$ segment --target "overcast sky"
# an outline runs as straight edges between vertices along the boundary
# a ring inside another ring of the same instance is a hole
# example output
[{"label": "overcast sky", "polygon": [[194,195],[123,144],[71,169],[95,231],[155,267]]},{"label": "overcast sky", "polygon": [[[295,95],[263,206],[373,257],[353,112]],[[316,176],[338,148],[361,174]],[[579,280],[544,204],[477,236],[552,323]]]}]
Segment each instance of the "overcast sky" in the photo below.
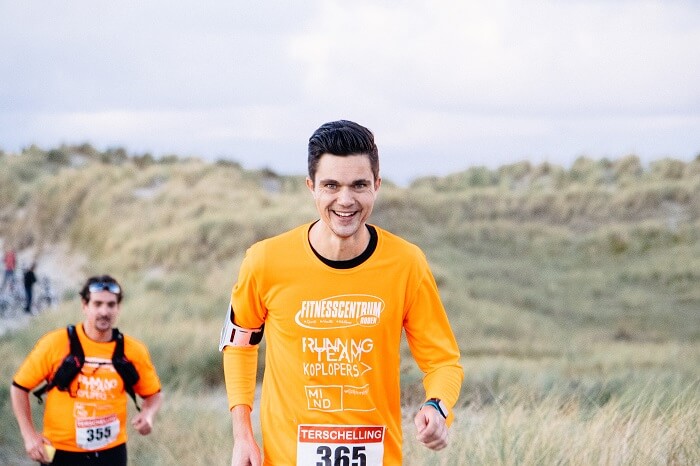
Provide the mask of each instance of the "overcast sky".
[{"label": "overcast sky", "polygon": [[280,1],[83,1],[0,0],[0,149],[14,153],[33,143],[47,149],[61,145],[88,142],[100,149],[123,146],[129,153],[175,154],[209,159],[230,158],[249,168],[268,167],[280,173],[305,173],[307,137],[323,122],[350,118],[372,129],[379,144],[382,176],[402,184],[419,175],[441,175],[478,165],[497,166],[527,159],[537,163],[545,160],[567,166],[579,156],[615,159],[634,152],[645,162],[666,157],[690,160],[700,153],[700,1],[415,1]]}]

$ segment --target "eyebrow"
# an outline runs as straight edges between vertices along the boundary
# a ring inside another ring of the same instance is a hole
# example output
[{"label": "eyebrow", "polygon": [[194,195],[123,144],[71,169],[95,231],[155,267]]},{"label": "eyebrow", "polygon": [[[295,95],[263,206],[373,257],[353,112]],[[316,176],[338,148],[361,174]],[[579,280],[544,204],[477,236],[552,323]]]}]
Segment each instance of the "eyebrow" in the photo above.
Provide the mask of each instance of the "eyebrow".
[{"label": "eyebrow", "polygon": [[97,304],[103,303],[110,304],[115,303],[113,304],[118,304],[118,301],[116,300],[101,300],[91,299],[90,302]]},{"label": "eyebrow", "polygon": [[[328,178],[329,179],[322,179],[317,182],[320,184],[324,184],[329,183],[341,185],[344,184],[337,180]],[[349,184],[352,185],[359,183],[369,183],[373,182],[369,179],[364,179],[360,178],[362,179],[357,179],[350,182]]]}]

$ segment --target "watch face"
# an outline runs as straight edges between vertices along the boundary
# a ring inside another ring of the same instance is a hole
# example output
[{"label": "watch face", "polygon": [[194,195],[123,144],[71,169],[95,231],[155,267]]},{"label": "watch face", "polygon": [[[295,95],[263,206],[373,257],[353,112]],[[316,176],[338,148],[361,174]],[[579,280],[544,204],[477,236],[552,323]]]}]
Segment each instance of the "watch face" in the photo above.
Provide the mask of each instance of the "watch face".
[{"label": "watch face", "polygon": [[445,405],[442,400],[438,400],[438,406],[440,407],[441,413],[445,419],[448,415],[448,411]]}]

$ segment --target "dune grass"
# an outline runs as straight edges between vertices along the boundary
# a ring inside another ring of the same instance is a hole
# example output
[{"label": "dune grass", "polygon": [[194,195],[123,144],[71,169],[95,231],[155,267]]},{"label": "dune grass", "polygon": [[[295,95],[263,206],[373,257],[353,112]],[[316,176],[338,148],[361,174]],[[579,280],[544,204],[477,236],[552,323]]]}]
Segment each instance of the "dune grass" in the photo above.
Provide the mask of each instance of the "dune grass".
[{"label": "dune grass", "polygon": [[[412,415],[422,398],[421,377],[404,343],[402,373],[405,465],[463,465],[673,465],[700,464],[700,236],[700,158],[687,163],[666,159],[643,168],[635,157],[615,161],[579,159],[570,169],[524,162],[494,170],[478,167],[446,177],[420,179],[404,189],[385,182],[371,221],[420,245],[430,260],[462,352],[466,376],[447,450],[437,453],[427,451],[413,440]],[[21,154],[0,156],[0,235],[20,247],[36,249],[60,240],[90,257],[84,274],[110,271],[124,282],[126,294],[119,328],[147,343],[164,384],[166,400],[152,436],[130,435],[131,464],[228,464],[231,446],[231,429],[222,382],[221,358],[216,349],[231,287],[246,248],[256,241],[317,217],[302,178],[280,177],[269,171],[244,171],[235,163],[210,163],[172,158],[159,162],[145,156],[127,156],[117,150],[102,154],[86,146],[44,152],[34,147]],[[0,378],[6,382],[37,339],[44,331],[81,319],[75,290],[68,290],[59,309],[33,319],[31,327],[0,337]],[[23,464],[22,444],[9,408],[8,385],[0,386],[0,464]]]}]

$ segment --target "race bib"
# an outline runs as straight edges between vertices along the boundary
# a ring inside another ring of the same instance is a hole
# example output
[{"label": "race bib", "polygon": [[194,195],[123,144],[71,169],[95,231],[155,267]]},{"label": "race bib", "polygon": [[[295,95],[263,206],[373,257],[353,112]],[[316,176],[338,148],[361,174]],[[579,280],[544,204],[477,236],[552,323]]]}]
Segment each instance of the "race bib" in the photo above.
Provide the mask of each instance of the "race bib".
[{"label": "race bib", "polygon": [[116,415],[109,416],[78,419],[76,421],[76,442],[79,447],[88,450],[95,450],[105,446],[116,440],[120,430],[120,424]]},{"label": "race bib", "polygon": [[385,426],[350,426],[328,425],[299,425],[298,430],[297,455],[297,464],[302,465],[327,466],[379,466],[383,465]]}]

